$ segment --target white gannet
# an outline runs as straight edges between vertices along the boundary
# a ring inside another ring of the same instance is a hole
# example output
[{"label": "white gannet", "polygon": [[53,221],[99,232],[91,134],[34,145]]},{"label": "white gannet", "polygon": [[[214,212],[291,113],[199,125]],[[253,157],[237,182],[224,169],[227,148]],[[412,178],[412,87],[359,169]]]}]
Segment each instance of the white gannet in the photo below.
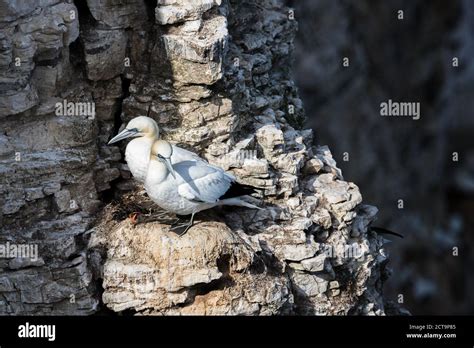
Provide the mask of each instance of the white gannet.
[{"label": "white gannet", "polygon": [[195,213],[217,206],[226,205],[241,206],[256,209],[260,208],[243,200],[242,196],[250,193],[249,187],[237,183],[234,177],[220,168],[211,165],[197,164],[193,161],[183,161],[172,165],[173,152],[176,148],[166,141],[157,139],[152,146],[150,156],[150,161],[145,182],[145,188],[150,198],[161,208],[179,215],[192,215],[189,223],[185,224],[186,228],[183,234],[192,226]]},{"label": "white gannet", "polygon": [[[109,141],[108,144],[112,144],[130,137],[135,138],[128,143],[125,153],[125,159],[132,174],[135,179],[143,183],[146,178],[148,165],[150,158],[150,150],[153,142],[159,138],[159,128],[157,124],[152,118],[145,116],[139,116],[129,121],[125,129]],[[173,155],[170,161],[174,164],[184,161],[190,161],[207,163],[196,154],[179,147],[172,145],[173,149]]]}]

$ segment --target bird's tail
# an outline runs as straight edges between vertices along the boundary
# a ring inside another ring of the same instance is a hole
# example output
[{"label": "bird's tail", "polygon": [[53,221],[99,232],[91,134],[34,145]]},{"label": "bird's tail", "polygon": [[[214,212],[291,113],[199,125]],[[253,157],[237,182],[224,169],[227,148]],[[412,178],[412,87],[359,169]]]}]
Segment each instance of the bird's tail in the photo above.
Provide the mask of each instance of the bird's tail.
[{"label": "bird's tail", "polygon": [[239,197],[229,198],[219,201],[218,205],[223,205],[240,206],[249,208],[254,209],[262,210],[263,209],[253,204],[249,203],[242,199],[243,195]]}]

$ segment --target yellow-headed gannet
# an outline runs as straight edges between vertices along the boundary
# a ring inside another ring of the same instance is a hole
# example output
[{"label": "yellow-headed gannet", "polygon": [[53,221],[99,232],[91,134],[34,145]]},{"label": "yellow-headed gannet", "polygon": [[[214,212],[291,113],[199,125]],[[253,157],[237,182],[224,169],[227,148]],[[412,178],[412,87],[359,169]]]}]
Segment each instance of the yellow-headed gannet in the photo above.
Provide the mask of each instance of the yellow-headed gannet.
[{"label": "yellow-headed gannet", "polygon": [[[157,124],[152,118],[145,116],[139,116],[129,121],[125,129],[109,141],[109,145],[128,138],[135,138],[128,143],[125,153],[125,158],[129,168],[134,178],[140,182],[144,182],[146,178],[148,166],[150,158],[150,150],[153,142],[159,138],[159,128]],[[207,163],[196,154],[179,147],[172,145],[173,149],[173,155],[170,162],[174,164],[184,161],[202,162]]]},{"label": "yellow-headed gannet", "polygon": [[260,208],[243,200],[242,196],[250,193],[248,187],[238,184],[233,176],[222,169],[211,165],[198,164],[194,161],[183,161],[172,165],[172,160],[175,147],[163,140],[156,140],[152,146],[147,176],[145,182],[145,188],[150,198],[161,208],[179,215],[191,215],[191,219],[186,225],[184,233],[192,226],[195,213],[217,206],[226,205],[241,206],[256,209]]}]

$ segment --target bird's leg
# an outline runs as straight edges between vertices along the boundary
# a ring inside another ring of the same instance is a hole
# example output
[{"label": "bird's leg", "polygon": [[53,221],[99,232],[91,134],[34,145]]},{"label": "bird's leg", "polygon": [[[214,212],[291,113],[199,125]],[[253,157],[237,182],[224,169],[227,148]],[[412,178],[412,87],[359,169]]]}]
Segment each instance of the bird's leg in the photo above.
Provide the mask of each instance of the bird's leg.
[{"label": "bird's leg", "polygon": [[[182,218],[179,217],[179,215],[177,215],[175,220],[174,221],[171,225],[171,226],[175,226],[174,228],[178,229],[185,226],[188,226],[189,222],[189,220]],[[182,222],[185,221],[187,222]]]},{"label": "bird's leg", "polygon": [[134,212],[130,214],[129,215],[129,219],[132,225],[135,226],[142,223],[157,222],[164,223],[165,221],[169,221],[170,217],[168,213],[165,211],[163,211],[155,213],[150,210],[148,213],[144,214],[140,212]]},{"label": "bird's leg", "polygon": [[164,211],[156,213],[154,213],[150,212],[148,215],[152,220],[150,221],[160,221],[165,219],[170,217],[169,216],[168,212]]},{"label": "bird's leg", "polygon": [[191,216],[191,218],[186,228],[180,236],[184,235],[193,224],[194,217],[195,213],[193,212]]},{"label": "bird's leg", "polygon": [[180,218],[177,217],[171,224],[171,226],[176,226],[179,221],[180,223]]},{"label": "bird's leg", "polygon": [[178,234],[179,236],[180,237],[184,235],[189,229],[193,224],[195,212],[194,214],[194,211],[191,215],[191,217],[188,223],[181,224],[176,226],[172,228],[172,230],[176,230],[180,228],[185,227],[184,231]]},{"label": "bird's leg", "polygon": [[146,217],[143,218],[142,221],[147,223],[154,222],[164,223],[168,224],[170,220],[172,218],[169,214],[169,213],[165,211],[160,211],[162,212],[151,213],[147,214]]}]

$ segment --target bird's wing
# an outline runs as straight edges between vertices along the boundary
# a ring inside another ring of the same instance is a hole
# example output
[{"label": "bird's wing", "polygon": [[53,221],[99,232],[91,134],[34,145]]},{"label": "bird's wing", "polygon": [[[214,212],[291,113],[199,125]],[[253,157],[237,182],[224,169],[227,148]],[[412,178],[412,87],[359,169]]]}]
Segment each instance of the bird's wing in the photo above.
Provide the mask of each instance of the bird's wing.
[{"label": "bird's wing", "polygon": [[[173,154],[171,160],[173,165],[180,163],[189,164],[194,161],[194,165],[202,166],[206,166],[214,168],[222,172],[222,169],[213,165],[209,164],[206,160],[202,158],[197,154],[182,148],[175,145],[172,145],[173,150]],[[225,172],[224,173],[230,181],[235,181],[236,179],[232,174]]]},{"label": "bird's wing", "polygon": [[189,200],[199,201],[209,203],[216,203],[222,195],[229,189],[233,180],[225,172],[219,168],[211,166],[199,166],[186,164],[180,165],[178,164],[174,166],[176,174],[181,178],[178,183],[178,194],[183,197]]},{"label": "bird's wing", "polygon": [[191,161],[202,162],[206,163],[204,159],[201,158],[196,154],[192,152],[182,148],[175,145],[172,145],[173,151],[172,158],[171,156],[172,164],[175,164],[186,161]]}]

